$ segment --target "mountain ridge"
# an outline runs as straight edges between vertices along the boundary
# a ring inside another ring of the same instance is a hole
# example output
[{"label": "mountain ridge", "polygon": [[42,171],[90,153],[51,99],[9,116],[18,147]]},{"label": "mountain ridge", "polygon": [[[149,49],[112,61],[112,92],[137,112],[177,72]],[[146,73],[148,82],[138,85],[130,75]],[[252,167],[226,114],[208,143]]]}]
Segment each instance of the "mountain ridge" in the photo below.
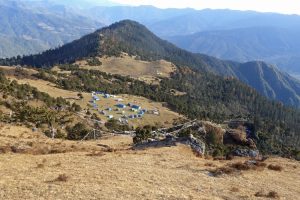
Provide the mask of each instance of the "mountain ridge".
[{"label": "mountain ridge", "polygon": [[189,35],[167,37],[167,39],[182,48],[195,53],[203,53],[215,56],[221,59],[228,59],[243,62],[260,59],[270,63],[275,64],[283,70],[292,74],[299,74],[298,64],[297,64],[300,59],[299,50],[300,43],[297,36],[300,34],[300,29],[294,28],[293,30],[286,28],[281,28],[269,26],[265,27],[258,27],[239,28],[227,30],[204,31]]},{"label": "mountain ridge", "polygon": [[[289,105],[300,106],[299,89],[300,87],[298,82],[280,71],[273,66],[259,62],[240,63],[231,61],[224,61],[207,55],[191,53],[185,50],[178,48],[174,45],[166,41],[161,39],[155,35],[144,26],[132,20],[124,20],[98,30],[81,38],[56,49],[47,51],[38,55],[30,56],[24,56],[23,58],[12,60],[7,59],[2,61],[3,64],[17,64],[39,66],[52,66],[56,64],[63,63],[74,62],[78,59],[99,55],[120,56],[123,51],[132,56],[137,56],[142,60],[148,60],[153,61],[163,59],[172,62],[178,66],[188,66],[198,70],[215,74],[227,77],[236,77],[250,86],[256,89],[262,94],[272,99],[276,99]],[[249,66],[253,69],[250,74],[244,73],[243,66]],[[260,72],[267,72],[270,68],[268,75],[272,75],[272,77],[263,76]],[[255,82],[250,77],[261,77]]]}]

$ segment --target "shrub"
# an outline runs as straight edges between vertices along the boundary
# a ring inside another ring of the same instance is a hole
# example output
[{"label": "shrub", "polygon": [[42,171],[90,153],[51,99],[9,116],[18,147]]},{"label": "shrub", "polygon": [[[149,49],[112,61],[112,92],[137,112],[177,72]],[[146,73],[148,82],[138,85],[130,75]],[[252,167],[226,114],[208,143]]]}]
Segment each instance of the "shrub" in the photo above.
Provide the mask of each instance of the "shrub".
[{"label": "shrub", "polygon": [[240,191],[239,188],[235,187],[232,187],[230,191],[233,192],[239,192]]},{"label": "shrub", "polygon": [[[63,139],[67,136],[59,129],[57,129],[56,134],[55,132],[54,138]],[[47,137],[52,138],[52,132],[50,130],[46,130],[44,133]]]},{"label": "shrub", "polygon": [[72,127],[73,128],[69,127],[66,128],[67,132],[67,139],[72,140],[80,140],[84,138],[84,136],[86,136],[90,131],[86,126],[86,125],[82,123],[78,123]]},{"label": "shrub", "polygon": [[92,57],[94,58],[91,58],[87,60],[87,64],[90,66],[101,66],[102,64],[102,63],[98,58]]},{"label": "shrub", "polygon": [[204,166],[211,167],[216,167],[216,165],[212,163],[205,163]]},{"label": "shrub", "polygon": [[226,156],[226,160],[233,160],[234,158],[235,157],[231,154],[227,154]]},{"label": "shrub", "polygon": [[254,195],[257,197],[263,197],[270,198],[274,198],[278,199],[279,198],[279,194],[277,192],[273,191],[271,191],[268,193],[267,194],[262,191],[258,192]]},{"label": "shrub", "polygon": [[190,129],[185,129],[181,130],[178,134],[178,137],[180,137],[184,138],[189,137],[190,134],[193,134],[193,131]]},{"label": "shrub", "polygon": [[251,168],[248,164],[240,162],[236,162],[238,163],[234,163],[229,166],[232,168],[234,168],[241,171],[242,170],[250,170]]},{"label": "shrub", "polygon": [[253,164],[258,167],[263,167],[263,168],[267,166],[267,164],[262,162],[258,162],[258,161]]},{"label": "shrub", "polygon": [[81,99],[83,99],[84,98],[82,94],[83,93],[78,93],[77,96]]},{"label": "shrub", "polygon": [[216,144],[218,145],[214,145],[213,150],[214,148],[212,155],[214,157],[224,157],[224,156],[229,154],[231,150],[232,149],[228,146],[221,144]]},{"label": "shrub", "polygon": [[36,168],[44,168],[44,164],[42,163],[38,163]]},{"label": "shrub", "polygon": [[135,144],[143,142],[147,140],[147,139],[152,137],[152,129],[150,127],[146,127],[142,128],[138,127],[136,130],[136,135],[133,139],[133,141]]},{"label": "shrub", "polygon": [[208,171],[214,176],[220,176],[224,174],[234,174],[232,173],[236,172],[236,170],[230,167],[226,166],[227,167],[222,167],[211,170]]},{"label": "shrub", "polygon": [[268,169],[271,170],[278,171],[282,171],[283,169],[283,167],[278,165],[274,165],[270,164],[269,166],[268,164]]},{"label": "shrub", "polygon": [[66,182],[69,178],[66,174],[60,174],[54,181],[62,182]]},{"label": "shrub", "polygon": [[105,127],[110,130],[119,131],[129,131],[130,129],[130,127],[129,126],[124,124],[120,124],[119,121],[118,121],[115,119],[111,119],[109,120],[105,123]]},{"label": "shrub", "polygon": [[75,103],[73,103],[72,106],[72,110],[74,110],[76,112],[80,112],[82,110],[80,106],[81,105],[79,105]]},{"label": "shrub", "polygon": [[205,125],[205,129],[207,133],[207,137],[206,139],[208,144],[217,145],[223,144],[223,140],[224,130],[220,127],[216,125],[214,125],[210,123],[206,123]]}]

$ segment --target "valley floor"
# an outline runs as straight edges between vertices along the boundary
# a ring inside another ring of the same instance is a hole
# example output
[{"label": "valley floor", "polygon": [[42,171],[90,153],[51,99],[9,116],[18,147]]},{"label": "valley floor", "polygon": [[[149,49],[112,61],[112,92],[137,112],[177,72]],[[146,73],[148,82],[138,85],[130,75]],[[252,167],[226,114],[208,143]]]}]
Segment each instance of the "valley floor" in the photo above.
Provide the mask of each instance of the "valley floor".
[{"label": "valley floor", "polygon": [[37,150],[33,153],[14,153],[10,152],[0,153],[0,199],[65,199],[131,199],[225,199],[265,199],[256,197],[256,193],[261,191],[265,193],[272,191],[277,192],[281,199],[299,199],[300,193],[300,162],[281,158],[270,158],[266,160],[266,164],[276,164],[283,167],[283,171],[273,171],[266,168],[258,171],[250,170],[235,174],[223,175],[219,177],[212,176],[209,172],[212,168],[223,166],[231,162],[245,161],[239,157],[229,161],[215,161],[196,157],[188,146],[180,145],[170,147],[154,148],[143,150],[131,150],[132,139],[128,136],[110,136],[102,140],[87,142],[74,142],[58,140],[52,141],[46,138],[38,137],[25,128],[19,128],[20,134],[16,134],[16,127],[2,127],[0,138],[1,145],[15,145],[21,142],[25,142],[34,146],[40,143],[48,144],[48,149],[58,144],[66,149],[58,154],[47,154],[41,155]]}]

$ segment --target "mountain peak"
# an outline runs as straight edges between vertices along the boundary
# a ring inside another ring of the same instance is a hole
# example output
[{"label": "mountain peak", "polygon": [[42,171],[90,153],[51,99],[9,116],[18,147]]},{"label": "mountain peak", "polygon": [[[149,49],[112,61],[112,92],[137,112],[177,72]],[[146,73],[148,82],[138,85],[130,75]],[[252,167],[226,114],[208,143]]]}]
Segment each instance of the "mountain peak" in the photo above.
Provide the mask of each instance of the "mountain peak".
[{"label": "mountain peak", "polygon": [[122,20],[118,22],[114,23],[108,27],[115,29],[114,28],[124,27],[124,26],[139,27],[143,27],[145,26],[141,24],[136,21],[128,19],[124,19],[126,20]]}]

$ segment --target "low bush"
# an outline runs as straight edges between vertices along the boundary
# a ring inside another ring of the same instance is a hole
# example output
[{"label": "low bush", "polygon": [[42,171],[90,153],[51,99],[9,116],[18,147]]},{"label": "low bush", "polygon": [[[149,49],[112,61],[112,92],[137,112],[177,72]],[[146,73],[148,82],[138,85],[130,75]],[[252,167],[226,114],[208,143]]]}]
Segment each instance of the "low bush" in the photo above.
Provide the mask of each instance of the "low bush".
[{"label": "low bush", "polygon": [[219,145],[223,144],[223,138],[225,131],[220,127],[216,125],[209,123],[207,123],[203,126],[205,126],[205,131],[206,129],[207,135],[206,142],[209,144],[215,145]]},{"label": "low bush", "polygon": [[205,163],[204,166],[211,167],[216,167],[216,165],[212,163]]},{"label": "low bush", "polygon": [[149,126],[146,126],[142,128],[138,127],[136,130],[136,134],[134,138],[133,137],[133,141],[135,144],[143,142],[152,137],[152,135],[153,127]]},{"label": "low bush", "polygon": [[238,171],[236,171],[236,170],[230,167],[226,166],[227,167],[222,167],[211,170],[208,171],[213,175],[211,176],[217,176],[215,177],[220,176],[226,174],[228,174],[226,175],[232,174]]},{"label": "low bush", "polygon": [[282,166],[270,164],[269,166],[268,164],[268,169],[271,170],[278,171],[282,171],[283,169],[283,167]]},{"label": "low bush", "polygon": [[67,132],[67,139],[72,140],[80,140],[84,138],[90,131],[85,124],[81,123],[78,123],[76,124],[72,127],[68,127],[66,128]]},{"label": "low bush", "polygon": [[233,192],[239,192],[240,191],[239,188],[235,187],[232,187],[230,191]]},{"label": "low bush", "polygon": [[68,182],[66,181],[70,178],[65,174],[61,174],[53,181],[62,182]]},{"label": "low bush", "polygon": [[230,167],[241,171],[244,170],[250,170],[251,168],[252,167],[248,164],[240,162],[236,162],[238,163],[234,163],[230,165]]},{"label": "low bush", "polygon": [[[245,162],[240,162],[232,163],[222,167],[214,169],[215,170],[209,170],[213,176],[219,176],[225,174],[231,174],[235,172],[238,172],[252,170],[263,170],[266,166],[266,164],[261,162],[253,161],[247,161]],[[209,164],[208,164],[204,166],[209,166]]]},{"label": "low bush", "polygon": [[92,57],[94,58],[91,58],[87,60],[87,64],[90,66],[101,66],[102,64],[102,63],[98,58]]},{"label": "low bush", "polygon": [[279,194],[278,193],[274,191],[270,191],[269,193],[265,193],[262,191],[258,192],[254,195],[257,197],[261,197],[270,198],[279,199]]},{"label": "low bush", "polygon": [[105,127],[110,130],[119,131],[128,131],[132,129],[127,125],[123,124],[120,123],[120,122],[115,119],[111,119],[109,120],[105,123]]}]

